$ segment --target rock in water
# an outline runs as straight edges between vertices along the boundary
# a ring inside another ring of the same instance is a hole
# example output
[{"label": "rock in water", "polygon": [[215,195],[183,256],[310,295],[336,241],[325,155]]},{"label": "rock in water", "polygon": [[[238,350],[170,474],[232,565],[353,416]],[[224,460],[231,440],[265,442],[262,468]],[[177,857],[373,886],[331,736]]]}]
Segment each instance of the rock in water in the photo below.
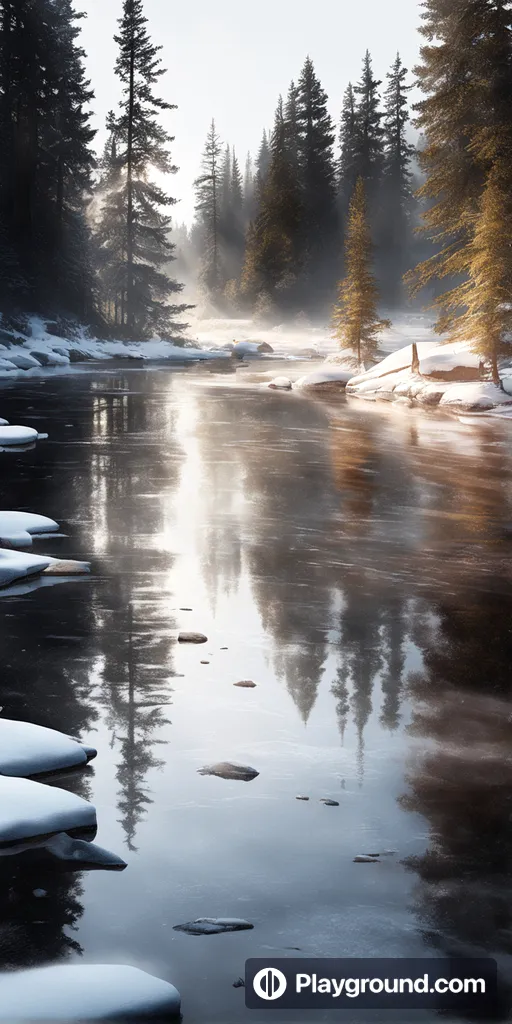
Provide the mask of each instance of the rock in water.
[{"label": "rock in water", "polygon": [[174,930],[186,932],[191,935],[201,935],[216,934],[253,929],[254,925],[242,919],[230,918],[199,918],[194,921],[174,926]]},{"label": "rock in water", "polygon": [[233,684],[234,686],[244,688],[255,688],[256,684],[251,680],[243,680]]},{"label": "rock in water", "polygon": [[60,576],[58,575],[68,576],[85,575],[90,573],[90,563],[66,559],[65,560],[54,558],[50,558],[48,567],[42,572],[46,576]]},{"label": "rock in water", "polygon": [[54,836],[45,842],[43,849],[50,858],[58,862],[60,866],[74,870],[88,870],[97,869],[122,871],[127,867],[126,862],[116,855],[92,843],[77,839],[73,839],[63,832]]},{"label": "rock in water", "polygon": [[16,425],[11,425],[0,427],[0,444],[7,446],[12,445],[14,446],[27,445],[37,440],[38,436],[38,431],[31,427]]},{"label": "rock in water", "polygon": [[325,798],[321,798],[320,802],[327,806],[339,806],[339,802],[336,801],[331,799]]},{"label": "rock in water", "polygon": [[0,776],[25,777],[58,771],[76,766],[83,765],[96,756],[96,749],[82,744],[55,730],[32,724],[0,718]]},{"label": "rock in water", "polygon": [[308,796],[304,796],[300,795],[296,797],[296,800],[301,801],[307,802],[310,798]]},{"label": "rock in water", "polygon": [[59,964],[46,967],[0,973],[0,1017],[11,1024],[42,1021],[52,1024],[56,1022],[90,1021],[126,1018],[140,1021],[148,1016],[168,1020],[178,1020],[181,1002],[179,993],[173,985],[133,967],[110,964],[103,965],[81,964]]},{"label": "rock in water", "polygon": [[357,855],[354,859],[353,863],[380,863],[380,861],[373,856],[365,855]]},{"label": "rock in water", "polygon": [[208,639],[205,635],[197,632],[180,632],[178,638],[178,642],[183,643],[190,643],[199,644],[206,643]]},{"label": "rock in water", "polygon": [[226,779],[230,779],[244,781],[251,781],[259,775],[258,771],[251,767],[228,762],[221,762],[210,766],[206,766],[198,770],[198,773],[204,775],[211,775]]},{"label": "rock in water", "polygon": [[[0,849],[8,852],[12,848],[27,841],[37,840],[62,832],[73,834],[82,831],[91,832],[94,836],[96,829],[96,811],[93,805],[72,793],[65,790],[23,778],[11,778],[0,776]],[[0,995],[0,1014],[3,1008]]]},{"label": "rock in water", "polygon": [[286,390],[292,390],[292,383],[290,379],[282,376],[279,377],[277,377],[270,381],[268,385],[269,389]]}]

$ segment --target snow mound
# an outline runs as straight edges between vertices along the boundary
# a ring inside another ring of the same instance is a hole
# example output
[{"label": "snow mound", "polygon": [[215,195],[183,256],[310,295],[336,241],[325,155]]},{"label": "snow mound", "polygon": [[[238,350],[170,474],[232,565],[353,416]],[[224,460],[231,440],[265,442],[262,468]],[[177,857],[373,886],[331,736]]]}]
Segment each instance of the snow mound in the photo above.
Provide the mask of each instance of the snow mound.
[{"label": "snow mound", "polygon": [[55,730],[29,723],[0,718],[0,776],[25,777],[59,770],[85,764],[97,755],[94,748],[87,747]]},{"label": "snow mound", "polygon": [[[27,779],[0,776],[0,846],[6,847],[31,839],[50,836],[55,833],[96,828],[96,810],[91,804],[72,793]],[[0,1017],[4,1009],[0,992]]]},{"label": "snow mound", "polygon": [[463,379],[463,374],[468,371],[472,371],[477,380],[480,361],[480,357],[470,349],[466,342],[455,342],[437,346],[433,351],[423,354],[418,351],[420,373],[426,376],[444,376],[460,374],[459,379]]},{"label": "snow mound", "polygon": [[9,360],[2,357],[0,360],[0,371],[3,371],[7,373],[15,371],[17,367],[15,366],[13,362]]},{"label": "snow mound", "polygon": [[297,380],[294,385],[294,389],[329,390],[333,390],[338,391],[344,388],[353,375],[353,368],[348,369],[341,366],[331,365],[324,364],[322,368],[305,375]]},{"label": "snow mound", "polygon": [[28,546],[32,545],[32,535],[52,533],[59,530],[59,524],[48,517],[32,513],[13,511],[0,511],[0,539],[6,540],[15,545]]},{"label": "snow mound", "polygon": [[23,553],[7,549],[0,548],[0,587],[6,586],[13,582],[38,573],[42,573],[50,564],[51,559],[35,555]]},{"label": "snow mound", "polygon": [[268,384],[268,388],[272,389],[285,390],[292,390],[292,383],[288,378],[283,376],[279,376],[272,379]]},{"label": "snow mound", "polygon": [[440,406],[454,408],[462,411],[483,410],[489,410],[501,405],[512,405],[512,397],[490,382],[482,382],[478,383],[468,383],[454,384],[447,388],[440,402]]},{"label": "snow mound", "polygon": [[53,966],[4,973],[0,974],[0,1019],[11,1022],[45,1021],[54,1022],[89,1021],[123,1017],[141,1017],[148,1015],[178,1018],[180,1010],[180,995],[174,986],[134,967],[110,964],[104,965],[80,964],[58,964]]},{"label": "snow mound", "polygon": [[39,361],[27,352],[16,352],[12,350],[9,350],[9,356],[8,361],[18,368],[25,370],[34,368],[38,368],[42,365]]},{"label": "snow mound", "polygon": [[38,431],[30,427],[16,425],[0,426],[0,445],[20,445],[29,444],[37,440],[38,436]]},{"label": "snow mound", "polygon": [[9,424],[7,420],[0,418],[0,426],[8,426]]}]

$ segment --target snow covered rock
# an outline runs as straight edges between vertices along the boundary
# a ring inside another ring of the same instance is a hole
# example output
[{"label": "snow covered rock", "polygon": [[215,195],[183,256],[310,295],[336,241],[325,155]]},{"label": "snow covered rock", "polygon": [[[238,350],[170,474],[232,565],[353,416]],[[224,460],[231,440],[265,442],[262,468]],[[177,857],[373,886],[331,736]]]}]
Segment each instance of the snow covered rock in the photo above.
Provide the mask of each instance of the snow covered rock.
[{"label": "snow covered rock", "polygon": [[0,974],[0,1018],[13,1024],[39,1021],[58,1022],[105,1020],[116,1018],[138,1018],[139,1021],[147,1016],[179,1019],[181,997],[174,986],[134,967],[111,964],[81,964],[59,964]]},{"label": "snow covered rock", "polygon": [[10,362],[14,364],[15,367],[25,370],[35,368],[40,368],[41,365],[39,361],[27,352],[22,352],[11,350],[10,349],[8,358]]},{"label": "snow covered rock", "polygon": [[465,341],[446,344],[440,344],[434,349],[424,354],[419,353],[419,370],[422,375],[436,378],[440,380],[469,381],[476,381],[480,379],[479,369],[481,358],[470,349]]},{"label": "snow covered rock", "polygon": [[179,633],[178,640],[181,643],[186,643],[201,644],[206,643],[208,639],[205,635],[198,632],[191,632],[183,631]]},{"label": "snow covered rock", "polygon": [[44,576],[67,576],[86,575],[90,573],[90,562],[76,561],[77,560],[51,558],[46,555],[49,565],[43,571]]},{"label": "snow covered rock", "polygon": [[50,559],[30,554],[22,553],[17,551],[1,548],[0,551],[0,587],[6,586],[17,580],[40,573],[50,565]]},{"label": "snow covered rock", "polygon": [[273,378],[269,383],[268,386],[271,389],[288,390],[292,390],[292,382],[287,378],[283,376]]},{"label": "snow covered rock", "polygon": [[[25,841],[47,837],[57,833],[96,829],[96,810],[91,804],[70,792],[27,779],[0,776],[0,848],[12,847]],[[0,994],[0,1016],[3,1009],[2,999]]]},{"label": "snow covered rock", "polygon": [[503,391],[491,382],[481,382],[479,383],[469,383],[453,384],[447,388],[440,402],[441,407],[460,411],[489,410],[497,406],[512,405],[512,396]]},{"label": "snow covered rock", "polygon": [[[358,390],[360,384],[404,370],[411,371],[413,359],[413,345],[409,344],[392,353],[363,373],[351,377],[346,391]],[[420,362],[429,352],[440,347],[438,342],[417,342],[416,348]]]},{"label": "snow covered rock", "polygon": [[251,767],[228,762],[222,762],[209,766],[205,766],[197,772],[202,775],[211,775],[226,779],[245,781],[251,781],[259,775],[258,771]]},{"label": "snow covered rock", "polygon": [[52,533],[59,530],[59,524],[48,517],[32,513],[13,511],[0,511],[0,539],[10,541],[11,544],[26,547],[32,546],[32,535]]},{"label": "snow covered rock", "polygon": [[78,742],[58,731],[30,723],[16,721],[0,718],[0,776],[26,777],[60,770],[84,764],[96,756],[96,749]]},{"label": "snow covered rock", "polygon": [[11,372],[17,369],[13,362],[1,356],[0,361],[0,371],[2,374]]},{"label": "snow covered rock", "polygon": [[252,930],[254,926],[250,923],[242,919],[230,918],[199,918],[194,921],[174,926],[173,930],[186,932],[187,934],[196,935],[218,934],[237,931],[248,930]]},{"label": "snow covered rock", "polygon": [[18,446],[32,443],[36,441],[38,437],[38,431],[33,428],[19,425],[0,426],[0,445],[5,446],[13,445]]},{"label": "snow covered rock", "polygon": [[306,375],[298,379],[294,385],[294,389],[305,389],[319,391],[338,391],[343,390],[353,375],[353,369],[347,369],[340,366],[323,364],[321,368]]},{"label": "snow covered rock", "polygon": [[2,418],[0,418],[0,426],[7,426],[9,425],[8,421]]},{"label": "snow covered rock", "polygon": [[251,357],[255,358],[260,357],[265,353],[272,354],[274,350],[272,348],[268,343],[264,342],[263,343],[246,341],[241,341],[234,344],[232,350],[232,354],[238,358]]},{"label": "snow covered rock", "polygon": [[33,349],[30,354],[39,364],[41,366],[67,366],[70,362],[69,357],[64,356],[49,347],[44,349]]},{"label": "snow covered rock", "polygon": [[59,833],[44,842],[41,851],[49,861],[55,861],[57,866],[70,870],[91,870],[95,869],[123,871],[127,866],[126,862],[117,855],[98,846],[94,843],[72,838],[64,833]]}]

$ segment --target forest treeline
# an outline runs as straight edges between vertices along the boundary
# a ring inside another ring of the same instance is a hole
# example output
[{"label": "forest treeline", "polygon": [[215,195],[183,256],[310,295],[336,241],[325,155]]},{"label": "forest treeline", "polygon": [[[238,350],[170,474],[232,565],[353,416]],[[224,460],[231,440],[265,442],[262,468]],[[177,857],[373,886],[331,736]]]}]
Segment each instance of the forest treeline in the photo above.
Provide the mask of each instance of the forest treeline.
[{"label": "forest treeline", "polygon": [[[482,351],[497,359],[512,327],[512,101],[512,13],[510,0],[425,0],[420,6],[422,44],[418,66],[408,72],[397,55],[383,84],[375,78],[370,53],[365,55],[359,80],[346,88],[338,125],[331,120],[326,93],[309,56],[296,80],[278,101],[271,130],[264,133],[256,158],[243,158],[222,143],[212,121],[196,186],[196,220],[190,232],[172,229],[171,212],[174,201],[162,183],[177,170],[172,163],[172,96],[168,96],[160,50],[151,39],[142,0],[121,0],[115,71],[122,87],[121,100],[107,118],[107,144],[98,158],[91,118],[95,95],[86,75],[78,15],[71,0],[0,0],[0,307],[3,315],[18,311],[65,313],[121,338],[176,337],[188,311],[174,274],[175,240],[179,242],[180,260],[197,265],[202,288],[218,309],[284,316],[305,313],[339,318],[341,344],[347,344],[349,317],[360,317],[368,297],[369,337],[380,329],[376,303],[390,307],[402,301],[407,289],[425,289],[439,303],[439,327],[453,337],[479,339]],[[423,96],[410,113],[408,92],[415,79]],[[411,144],[410,120],[422,141],[417,153]]]}]

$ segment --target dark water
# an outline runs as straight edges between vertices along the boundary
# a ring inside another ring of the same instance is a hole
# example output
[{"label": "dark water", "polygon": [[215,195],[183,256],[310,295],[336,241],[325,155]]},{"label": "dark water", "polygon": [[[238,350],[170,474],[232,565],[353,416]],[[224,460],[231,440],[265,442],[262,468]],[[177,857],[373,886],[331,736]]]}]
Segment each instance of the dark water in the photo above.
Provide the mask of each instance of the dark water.
[{"label": "dark water", "polygon": [[[0,598],[1,659],[0,698],[3,714],[80,735],[99,749],[88,771],[57,781],[96,803],[99,844],[126,856],[127,871],[58,875],[3,867],[0,967],[31,965],[68,959],[135,964],[175,983],[182,993],[184,1024],[333,1019],[332,1015],[245,1011],[243,989],[233,989],[248,956],[431,956],[480,951],[497,956],[506,975],[512,951],[512,681],[512,488],[510,435],[506,427],[471,427],[425,414],[239,387],[205,373],[106,370],[15,383],[1,392],[0,415],[48,430],[51,438],[28,453],[0,455],[0,507],[34,510],[60,520],[68,536],[33,548],[94,561],[94,578]],[[254,931],[200,938],[173,931],[174,925],[202,916],[235,916],[254,922]],[[253,765],[261,774],[250,784],[196,774],[198,768],[222,759]],[[209,635],[203,647],[177,645],[177,632],[188,627]],[[378,865],[353,864],[354,855],[396,849]],[[239,679],[253,679],[257,689],[234,688]],[[38,886],[49,893],[43,901],[32,896]],[[339,801],[339,808],[319,803],[325,797]]]}]

